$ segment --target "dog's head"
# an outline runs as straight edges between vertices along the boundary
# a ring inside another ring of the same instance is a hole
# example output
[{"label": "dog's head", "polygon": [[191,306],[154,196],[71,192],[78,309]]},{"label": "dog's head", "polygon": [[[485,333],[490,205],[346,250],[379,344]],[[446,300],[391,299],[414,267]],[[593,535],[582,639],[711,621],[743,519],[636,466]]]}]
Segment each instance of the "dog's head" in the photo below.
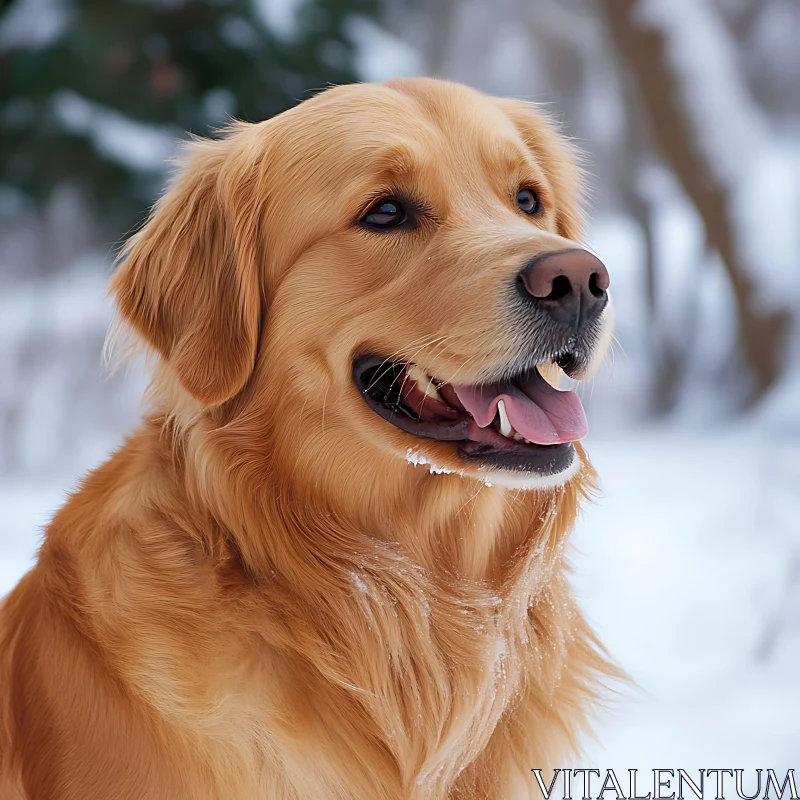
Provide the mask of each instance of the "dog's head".
[{"label": "dog's head", "polygon": [[236,429],[243,448],[255,437],[269,437],[269,453],[294,473],[319,478],[321,469],[345,474],[414,470],[408,462],[491,482],[530,487],[554,486],[569,479],[580,466],[573,443],[587,433],[579,398],[552,386],[561,370],[578,379],[589,374],[607,347],[612,329],[607,270],[580,243],[580,177],[572,151],[545,117],[525,102],[492,98],[455,84],[422,79],[334,88],[263,124],[235,126],[223,139],[192,144],[181,172],[141,232],[131,242],[112,285],[122,317],[158,354],[195,415]]}]

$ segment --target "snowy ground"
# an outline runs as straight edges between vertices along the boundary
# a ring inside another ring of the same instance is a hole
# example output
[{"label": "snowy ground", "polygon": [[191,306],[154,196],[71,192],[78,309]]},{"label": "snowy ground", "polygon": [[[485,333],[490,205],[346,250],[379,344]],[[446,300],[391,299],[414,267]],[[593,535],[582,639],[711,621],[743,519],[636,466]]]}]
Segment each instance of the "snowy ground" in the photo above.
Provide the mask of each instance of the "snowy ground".
[{"label": "snowy ground", "polygon": [[669,428],[645,430],[626,437],[591,442],[591,451],[605,490],[595,506],[587,508],[574,540],[578,548],[575,583],[585,610],[614,658],[636,682],[601,718],[596,742],[587,744],[586,766],[626,768],[796,767],[800,758],[800,682],[796,678],[800,651],[800,587],[797,582],[800,547],[800,437],[781,445],[769,426],[751,424],[743,429],[731,426],[702,435]]},{"label": "snowy ground", "polygon": [[[588,742],[582,766],[652,769],[658,767],[796,767],[800,756],[800,681],[796,680],[800,650],[800,587],[797,580],[800,555],[800,430],[781,442],[774,430],[782,418],[779,408],[768,422],[756,419],[703,433],[672,427],[642,429],[622,436],[604,435],[588,442],[602,479],[603,493],[595,505],[587,507],[574,540],[577,547],[575,583],[585,609],[614,658],[638,684],[611,702],[597,726],[598,742]],[[61,502],[75,475],[40,484],[7,480],[0,487],[0,595],[10,588],[31,562],[42,526]]]}]

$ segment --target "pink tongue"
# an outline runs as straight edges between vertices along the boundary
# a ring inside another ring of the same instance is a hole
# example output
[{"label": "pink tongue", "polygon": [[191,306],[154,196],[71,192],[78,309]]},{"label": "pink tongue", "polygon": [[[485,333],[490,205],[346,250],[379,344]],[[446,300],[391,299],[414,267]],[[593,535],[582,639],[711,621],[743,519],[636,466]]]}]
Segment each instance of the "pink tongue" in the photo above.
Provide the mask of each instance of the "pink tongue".
[{"label": "pink tongue", "polygon": [[552,386],[534,369],[521,382],[474,386],[470,385],[452,385],[459,400],[481,428],[488,427],[496,416],[499,401],[504,400],[507,415],[514,430],[533,443],[548,445],[576,441],[587,435],[588,425],[582,405],[577,395],[570,391],[559,391]]}]

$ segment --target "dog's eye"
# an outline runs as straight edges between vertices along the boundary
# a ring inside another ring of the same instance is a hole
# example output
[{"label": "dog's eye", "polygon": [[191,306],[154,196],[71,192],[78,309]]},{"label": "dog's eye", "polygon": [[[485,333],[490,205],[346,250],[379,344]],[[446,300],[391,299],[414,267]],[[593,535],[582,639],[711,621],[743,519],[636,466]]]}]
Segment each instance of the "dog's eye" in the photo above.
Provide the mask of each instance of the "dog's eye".
[{"label": "dog's eye", "polygon": [[517,193],[516,200],[518,207],[527,214],[532,214],[536,212],[540,205],[537,195],[531,189],[523,188]]},{"label": "dog's eye", "polygon": [[383,198],[374,203],[363,218],[363,222],[370,226],[381,228],[389,228],[399,226],[407,220],[407,216],[403,207],[398,201],[391,198]]}]

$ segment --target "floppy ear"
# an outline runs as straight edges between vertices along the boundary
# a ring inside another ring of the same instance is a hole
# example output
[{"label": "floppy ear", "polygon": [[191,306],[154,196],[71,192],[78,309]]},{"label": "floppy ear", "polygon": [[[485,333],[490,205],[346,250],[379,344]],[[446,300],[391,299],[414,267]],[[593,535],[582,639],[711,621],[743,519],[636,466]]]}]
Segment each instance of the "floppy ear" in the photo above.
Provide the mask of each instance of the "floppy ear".
[{"label": "floppy ear", "polygon": [[221,403],[239,393],[253,370],[257,348],[261,311],[259,264],[260,214],[254,186],[255,163],[243,163],[230,138],[190,143],[180,174],[154,208],[146,225],[125,245],[121,264],[110,285],[122,318],[166,361],[186,391],[207,407]]},{"label": "floppy ear", "polygon": [[497,102],[516,127],[527,146],[531,150],[547,176],[556,196],[556,227],[559,235],[577,242],[581,241],[584,224],[583,205],[585,190],[582,168],[583,154],[560,133],[555,122],[533,103],[514,99],[499,98]]}]

